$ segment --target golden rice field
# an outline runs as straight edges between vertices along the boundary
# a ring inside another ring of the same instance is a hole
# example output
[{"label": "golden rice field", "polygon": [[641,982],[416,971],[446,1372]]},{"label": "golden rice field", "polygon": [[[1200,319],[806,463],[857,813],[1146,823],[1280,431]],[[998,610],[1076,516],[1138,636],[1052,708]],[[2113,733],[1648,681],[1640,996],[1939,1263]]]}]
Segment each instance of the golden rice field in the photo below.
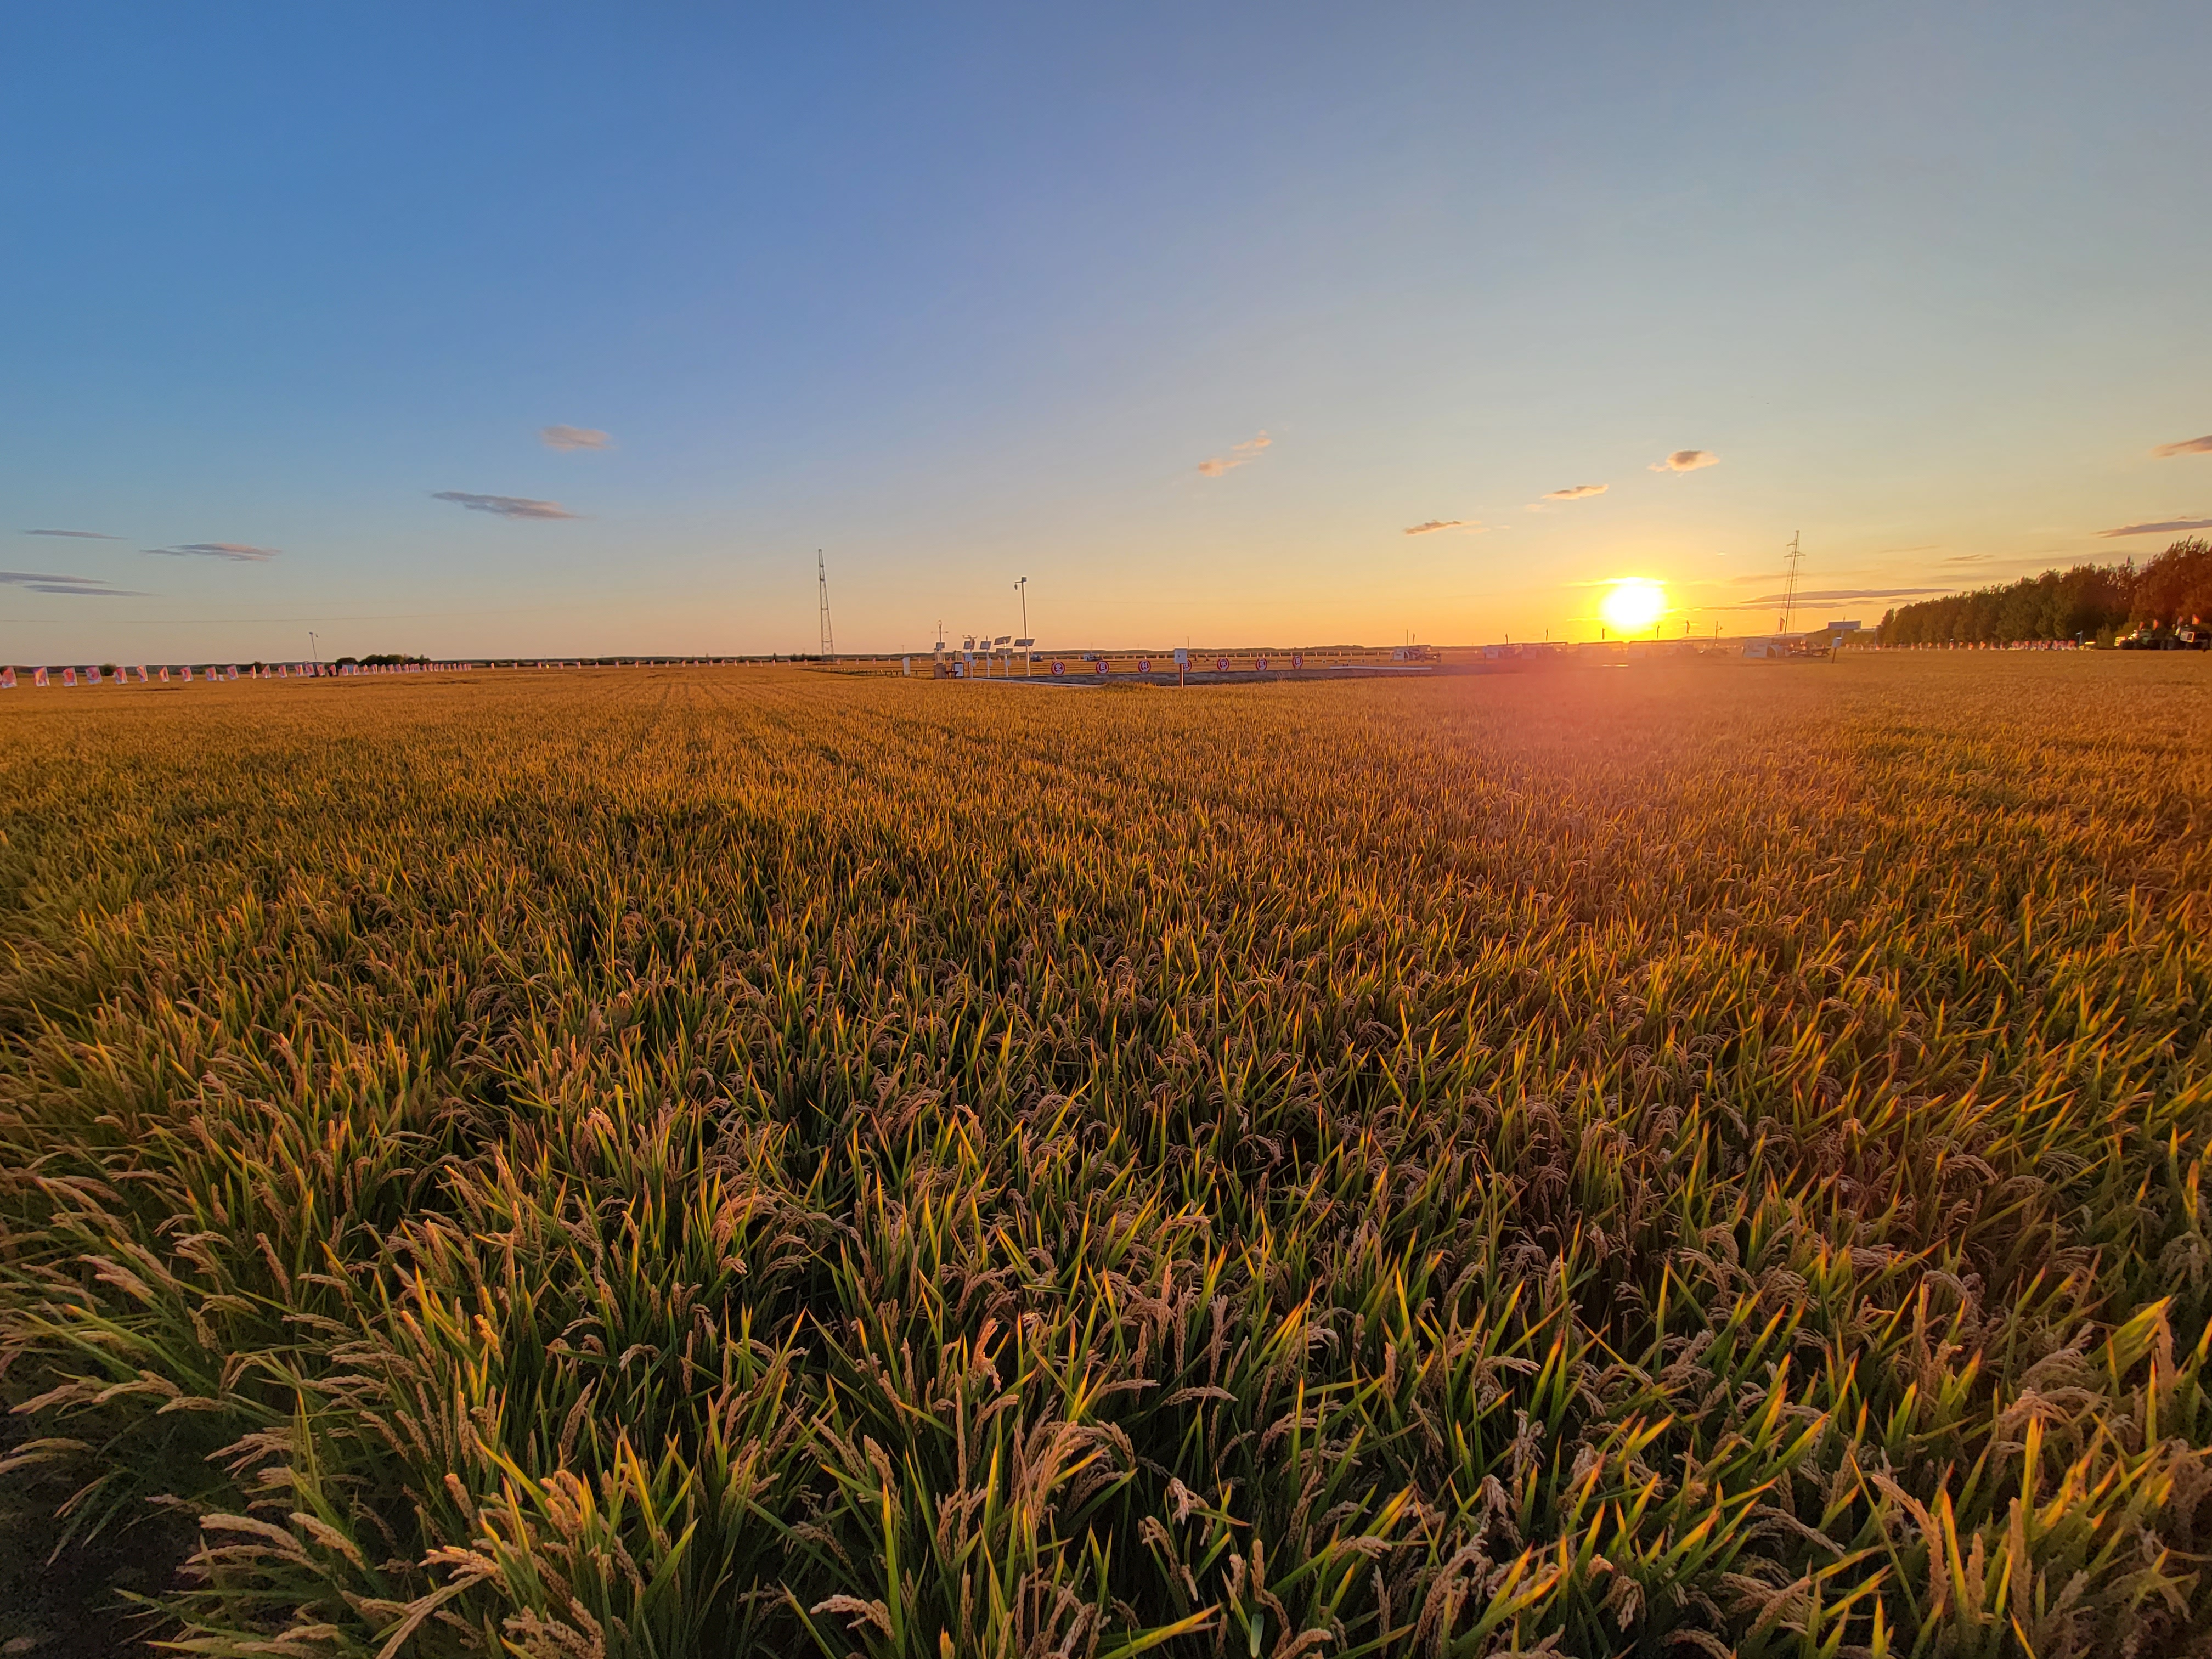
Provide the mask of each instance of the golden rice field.
[{"label": "golden rice field", "polygon": [[2203,1186],[2212,1107],[2212,665],[2190,656],[2004,653],[1199,690],[1046,690],[714,668],[9,693],[0,705],[0,1333],[12,1653],[63,1652],[52,1583],[139,1595],[137,1628],[200,1654],[295,1656],[1077,1656],[2170,1654],[2212,1642],[2212,1221]]}]

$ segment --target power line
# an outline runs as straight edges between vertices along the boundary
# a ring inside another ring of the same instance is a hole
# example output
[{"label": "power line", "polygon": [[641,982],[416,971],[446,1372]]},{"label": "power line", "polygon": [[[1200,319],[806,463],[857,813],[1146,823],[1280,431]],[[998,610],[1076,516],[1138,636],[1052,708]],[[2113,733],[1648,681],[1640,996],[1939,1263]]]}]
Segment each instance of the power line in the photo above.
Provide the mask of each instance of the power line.
[{"label": "power line", "polygon": [[[594,600],[582,599],[558,604],[470,611],[443,610],[428,612],[354,615],[346,613],[313,613],[293,616],[250,616],[246,617],[132,618],[100,616],[96,620],[102,625],[140,626],[240,625],[268,623],[346,623],[447,618],[457,617],[495,617],[568,610],[599,604]],[[17,625],[81,622],[84,617],[42,617],[17,619]]]}]

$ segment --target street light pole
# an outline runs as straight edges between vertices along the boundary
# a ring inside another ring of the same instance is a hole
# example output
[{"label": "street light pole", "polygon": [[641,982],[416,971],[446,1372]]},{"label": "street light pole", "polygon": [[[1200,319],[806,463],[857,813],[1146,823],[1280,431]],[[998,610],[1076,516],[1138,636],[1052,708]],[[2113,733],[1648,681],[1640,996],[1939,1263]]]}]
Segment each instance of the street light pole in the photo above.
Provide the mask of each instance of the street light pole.
[{"label": "street light pole", "polygon": [[[1021,597],[1022,633],[1025,641],[1030,639],[1030,631],[1026,618],[1026,585],[1029,579],[1024,575],[1017,580],[1015,586]],[[1031,645],[1024,643],[1025,678],[1033,673],[1032,658],[1033,653]]]}]

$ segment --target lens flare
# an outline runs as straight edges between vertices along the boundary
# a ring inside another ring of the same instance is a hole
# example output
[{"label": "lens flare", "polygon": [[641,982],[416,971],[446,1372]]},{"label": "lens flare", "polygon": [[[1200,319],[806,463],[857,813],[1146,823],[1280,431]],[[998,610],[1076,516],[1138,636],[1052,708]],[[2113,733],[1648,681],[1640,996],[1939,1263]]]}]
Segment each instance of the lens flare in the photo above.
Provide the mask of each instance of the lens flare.
[{"label": "lens flare", "polygon": [[1668,612],[1666,590],[1662,583],[1644,578],[1628,578],[1617,582],[1607,592],[1600,605],[1601,619],[1613,630],[1632,635],[1648,630]]}]

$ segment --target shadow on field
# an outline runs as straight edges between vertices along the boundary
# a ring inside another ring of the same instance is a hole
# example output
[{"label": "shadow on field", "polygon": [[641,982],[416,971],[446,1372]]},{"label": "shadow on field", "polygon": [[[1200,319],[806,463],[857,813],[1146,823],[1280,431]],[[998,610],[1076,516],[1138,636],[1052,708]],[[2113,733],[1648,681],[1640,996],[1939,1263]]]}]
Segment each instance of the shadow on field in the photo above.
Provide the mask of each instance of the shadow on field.
[{"label": "shadow on field", "polygon": [[[0,1478],[0,1655],[8,1659],[95,1659],[95,1656],[153,1655],[148,1636],[169,1634],[126,1598],[155,1592],[167,1585],[191,1547],[191,1529],[186,1523],[155,1521],[64,1552],[48,1563],[62,1525],[54,1510],[68,1494],[39,1487],[19,1477]],[[21,1419],[0,1417],[0,1457],[27,1438]]]}]

